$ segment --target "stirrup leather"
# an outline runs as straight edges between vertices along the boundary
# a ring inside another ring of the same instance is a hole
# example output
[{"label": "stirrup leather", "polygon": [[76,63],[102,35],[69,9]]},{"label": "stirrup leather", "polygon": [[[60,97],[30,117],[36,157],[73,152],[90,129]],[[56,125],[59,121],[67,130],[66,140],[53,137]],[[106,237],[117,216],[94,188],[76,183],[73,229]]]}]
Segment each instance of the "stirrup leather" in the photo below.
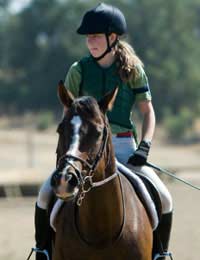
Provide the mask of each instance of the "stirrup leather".
[{"label": "stirrup leather", "polygon": [[47,260],[50,260],[49,254],[47,250],[46,249],[42,250],[38,248],[32,248],[30,253],[27,259],[28,260],[29,260],[33,252],[38,253],[44,254],[46,256]]},{"label": "stirrup leather", "polygon": [[162,252],[164,253],[159,254],[161,253],[157,253],[154,257],[153,260],[156,260],[161,258],[162,257],[168,257],[172,260],[173,260],[172,255],[172,253],[170,252]]}]

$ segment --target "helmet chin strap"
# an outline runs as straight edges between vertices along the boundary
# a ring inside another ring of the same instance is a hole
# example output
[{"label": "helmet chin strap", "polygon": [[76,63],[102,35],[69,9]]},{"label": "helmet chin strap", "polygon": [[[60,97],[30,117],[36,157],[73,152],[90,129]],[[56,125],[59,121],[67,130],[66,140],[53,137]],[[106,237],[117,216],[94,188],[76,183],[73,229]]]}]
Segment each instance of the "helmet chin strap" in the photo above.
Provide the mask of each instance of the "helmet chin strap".
[{"label": "helmet chin strap", "polygon": [[117,44],[118,40],[118,38],[116,38],[116,39],[110,46],[109,39],[109,35],[107,34],[105,34],[107,43],[107,48],[104,53],[99,56],[100,57],[94,57],[93,55],[93,58],[97,61],[101,60],[107,53],[111,52],[112,48]]}]

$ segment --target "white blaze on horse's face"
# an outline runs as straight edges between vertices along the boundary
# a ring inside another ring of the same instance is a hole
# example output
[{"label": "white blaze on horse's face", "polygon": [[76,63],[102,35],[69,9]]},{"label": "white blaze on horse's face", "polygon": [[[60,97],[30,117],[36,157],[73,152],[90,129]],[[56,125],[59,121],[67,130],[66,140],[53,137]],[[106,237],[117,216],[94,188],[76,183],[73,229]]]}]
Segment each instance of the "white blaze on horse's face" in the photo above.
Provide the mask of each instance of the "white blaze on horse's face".
[{"label": "white blaze on horse's face", "polygon": [[[69,149],[67,152],[67,154],[74,156],[78,155],[77,154],[80,142],[80,137],[79,133],[81,125],[82,125],[82,121],[80,117],[81,116],[73,116],[73,117],[70,123],[72,124],[72,141],[70,144]],[[79,190],[78,187],[74,187],[72,188],[69,183],[64,181],[58,188],[58,192],[57,193],[59,194],[60,198],[68,199],[76,196]],[[68,162],[71,162],[73,165],[73,158],[69,158]],[[67,166],[65,169],[67,171],[72,166],[68,165]],[[64,175],[65,175],[64,171],[63,174]]]},{"label": "white blaze on horse's face", "polygon": [[68,153],[75,156],[77,151],[79,147],[80,139],[79,130],[82,124],[82,120],[81,120],[80,116],[73,116],[73,117],[71,121],[72,127],[73,125],[73,130],[72,143],[71,143],[69,148]]}]

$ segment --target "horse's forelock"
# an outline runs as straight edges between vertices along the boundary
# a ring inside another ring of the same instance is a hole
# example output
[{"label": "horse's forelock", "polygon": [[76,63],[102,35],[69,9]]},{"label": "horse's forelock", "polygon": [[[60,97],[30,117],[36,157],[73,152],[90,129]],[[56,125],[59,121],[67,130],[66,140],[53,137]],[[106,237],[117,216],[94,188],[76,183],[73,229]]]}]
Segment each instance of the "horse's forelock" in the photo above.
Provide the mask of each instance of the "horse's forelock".
[{"label": "horse's forelock", "polygon": [[100,119],[102,115],[99,108],[97,101],[92,97],[88,96],[84,96],[84,97],[77,98],[73,103],[72,105],[72,109],[74,114],[78,114],[82,117],[88,119]]}]

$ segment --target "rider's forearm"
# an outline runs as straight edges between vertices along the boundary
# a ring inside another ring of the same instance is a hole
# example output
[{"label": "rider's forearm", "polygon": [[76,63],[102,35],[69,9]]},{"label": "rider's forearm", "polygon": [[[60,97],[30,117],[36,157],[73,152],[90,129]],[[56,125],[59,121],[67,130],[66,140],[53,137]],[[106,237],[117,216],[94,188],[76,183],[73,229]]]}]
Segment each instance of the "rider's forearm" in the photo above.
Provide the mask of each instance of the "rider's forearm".
[{"label": "rider's forearm", "polygon": [[155,114],[153,109],[154,108],[150,109],[143,114],[142,132],[142,140],[144,140],[151,141],[153,137],[155,129]]}]

